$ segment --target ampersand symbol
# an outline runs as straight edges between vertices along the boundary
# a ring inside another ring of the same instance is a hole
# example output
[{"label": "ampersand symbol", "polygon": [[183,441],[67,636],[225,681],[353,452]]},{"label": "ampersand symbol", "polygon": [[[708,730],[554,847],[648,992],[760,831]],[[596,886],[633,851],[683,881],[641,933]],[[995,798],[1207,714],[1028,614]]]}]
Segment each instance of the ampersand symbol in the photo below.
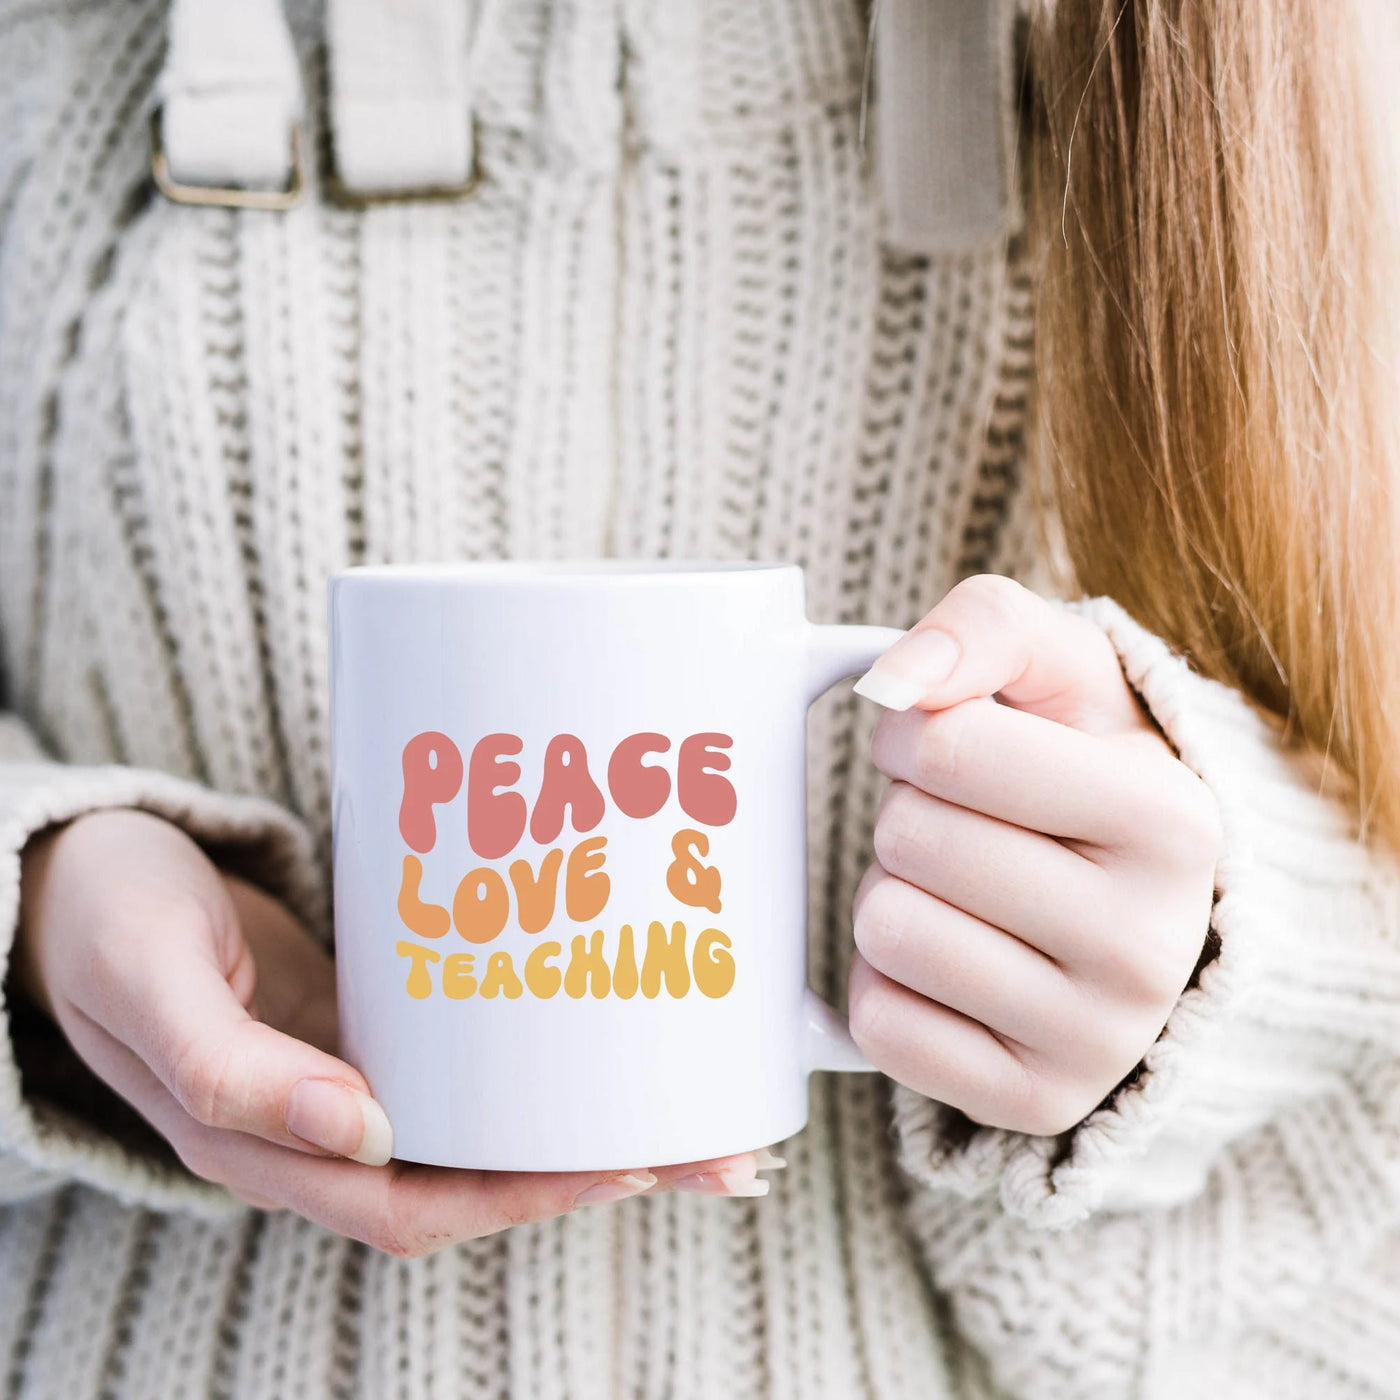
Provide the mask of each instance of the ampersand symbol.
[{"label": "ampersand symbol", "polygon": [[683,829],[674,836],[671,845],[675,859],[667,871],[667,888],[678,901],[692,907],[703,907],[715,913],[721,912],[721,874],[717,867],[704,865],[697,857],[707,856],[709,849],[709,839],[704,833],[693,829]]}]

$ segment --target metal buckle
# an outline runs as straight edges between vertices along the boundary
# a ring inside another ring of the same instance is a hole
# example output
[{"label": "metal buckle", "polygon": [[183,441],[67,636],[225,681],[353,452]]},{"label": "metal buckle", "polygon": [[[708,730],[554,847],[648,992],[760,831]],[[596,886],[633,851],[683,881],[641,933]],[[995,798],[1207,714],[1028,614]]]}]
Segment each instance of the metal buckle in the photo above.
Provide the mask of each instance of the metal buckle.
[{"label": "metal buckle", "polygon": [[[161,110],[159,106],[152,114],[150,124],[151,173],[158,190],[172,202],[189,205],[276,211],[290,210],[303,200],[308,183],[301,126],[293,125],[290,130],[291,172],[288,185],[282,191],[186,184],[175,180],[169,169],[161,129]],[[400,189],[358,190],[346,186],[340,179],[333,155],[323,181],[323,192],[328,202],[346,209],[362,209],[380,204],[457,201],[471,196],[481,183],[479,123],[473,118],[473,164],[467,180],[458,186],[429,186]]]},{"label": "metal buckle", "polygon": [[228,186],[193,185],[177,181],[171,174],[164,148],[161,127],[162,108],[157,107],[152,114],[150,125],[151,171],[156,186],[167,199],[179,204],[276,211],[289,210],[302,201],[306,187],[306,169],[300,125],[293,125],[290,130],[291,170],[288,185],[280,190],[265,190]]},{"label": "metal buckle", "polygon": [[451,202],[467,198],[475,192],[482,180],[479,158],[480,146],[479,122],[473,114],[472,125],[472,165],[466,181],[457,186],[427,186],[398,189],[358,190],[346,186],[340,178],[332,139],[329,166],[323,181],[323,193],[329,202],[339,207],[350,209],[362,209],[376,205],[415,202]]}]

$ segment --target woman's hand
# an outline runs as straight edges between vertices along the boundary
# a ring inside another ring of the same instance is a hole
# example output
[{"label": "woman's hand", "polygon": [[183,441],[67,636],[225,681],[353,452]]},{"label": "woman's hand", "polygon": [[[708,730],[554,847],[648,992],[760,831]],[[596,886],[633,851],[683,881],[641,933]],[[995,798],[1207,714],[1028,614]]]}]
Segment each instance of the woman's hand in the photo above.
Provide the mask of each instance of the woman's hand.
[{"label": "woman's hand", "polygon": [[332,959],[282,905],[252,885],[220,872],[195,842],[173,825],[139,811],[96,812],[36,838],[25,850],[17,972],[22,986],[56,1020],[81,1058],[168,1139],[188,1169],[262,1208],[289,1208],[327,1227],[399,1256],[426,1253],[461,1239],[653,1189],[681,1189],[723,1194],[760,1194],[754,1171],[781,1159],[750,1154],[652,1171],[533,1174],[454,1170],[390,1162],[391,1126],[360,1073],[336,1057],[336,1005]]},{"label": "woman's hand", "polygon": [[891,780],[875,828],[876,859],[856,894],[850,1013],[852,1033],[871,1062],[895,1079],[987,1125],[1047,1136],[1066,1131],[1091,1112],[1136,1064],[1158,1035],[1195,967],[1208,930],[1221,830],[1213,795],[1173,754],[1129,687],[1107,635],[1087,618],[1062,611],[1008,579],[987,575],[963,581],[873,667],[856,688],[892,709],[881,717],[871,747],[876,764]]}]

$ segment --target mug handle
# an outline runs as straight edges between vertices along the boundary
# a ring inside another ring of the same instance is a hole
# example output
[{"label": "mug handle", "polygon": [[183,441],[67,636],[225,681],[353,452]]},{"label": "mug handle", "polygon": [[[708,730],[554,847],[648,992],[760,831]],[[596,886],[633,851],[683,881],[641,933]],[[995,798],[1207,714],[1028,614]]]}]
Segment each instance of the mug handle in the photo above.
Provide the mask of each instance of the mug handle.
[{"label": "mug handle", "polygon": [[[865,671],[877,657],[905,634],[901,629],[871,625],[808,625],[805,636],[807,691],[809,704],[838,681]],[[845,1020],[808,987],[805,1002],[803,1059],[808,1072],[815,1070],[863,1072],[874,1071],[853,1040]]]}]

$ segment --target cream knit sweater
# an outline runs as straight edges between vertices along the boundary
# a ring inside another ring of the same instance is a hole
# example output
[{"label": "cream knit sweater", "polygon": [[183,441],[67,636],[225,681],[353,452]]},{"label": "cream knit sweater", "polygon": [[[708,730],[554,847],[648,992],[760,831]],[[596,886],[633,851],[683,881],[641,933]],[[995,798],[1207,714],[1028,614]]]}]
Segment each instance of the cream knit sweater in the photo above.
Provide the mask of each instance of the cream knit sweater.
[{"label": "cream knit sweater", "polygon": [[[847,0],[534,0],[502,6],[479,105],[485,185],[469,202],[345,213],[315,201],[287,216],[180,209],[153,198],[145,179],[146,118],[164,35],[157,0],[0,0],[0,618],[8,715],[0,724],[0,949],[14,931],[20,852],[30,832],[94,807],[132,803],[165,815],[243,866],[327,933],[324,578],[351,561],[615,554],[779,557],[806,564],[814,618],[910,624],[960,576],[983,568],[1034,576],[1020,463],[1029,371],[1028,285],[1012,249],[918,262],[882,250],[877,205],[856,139],[865,19]],[[0,1386],[7,1397],[195,1398],[776,1397],[1353,1397],[1400,1395],[1400,873],[1362,848],[1312,766],[1238,696],[1198,677],[1107,599],[1090,602],[1155,718],[1220,799],[1227,835],[1213,923],[1221,946],[1133,1081],[1073,1133],[1052,1142],[974,1128],[875,1075],[814,1079],[813,1115],[767,1199],[640,1198],[403,1262],[281,1214],[255,1213],[186,1174],[81,1074],[37,1015],[7,999],[0,1077]],[[812,980],[839,997],[850,944],[849,911],[881,785],[864,752],[871,714],[845,691],[821,702],[811,718]],[[303,16],[307,72],[317,73],[314,16]]]}]

